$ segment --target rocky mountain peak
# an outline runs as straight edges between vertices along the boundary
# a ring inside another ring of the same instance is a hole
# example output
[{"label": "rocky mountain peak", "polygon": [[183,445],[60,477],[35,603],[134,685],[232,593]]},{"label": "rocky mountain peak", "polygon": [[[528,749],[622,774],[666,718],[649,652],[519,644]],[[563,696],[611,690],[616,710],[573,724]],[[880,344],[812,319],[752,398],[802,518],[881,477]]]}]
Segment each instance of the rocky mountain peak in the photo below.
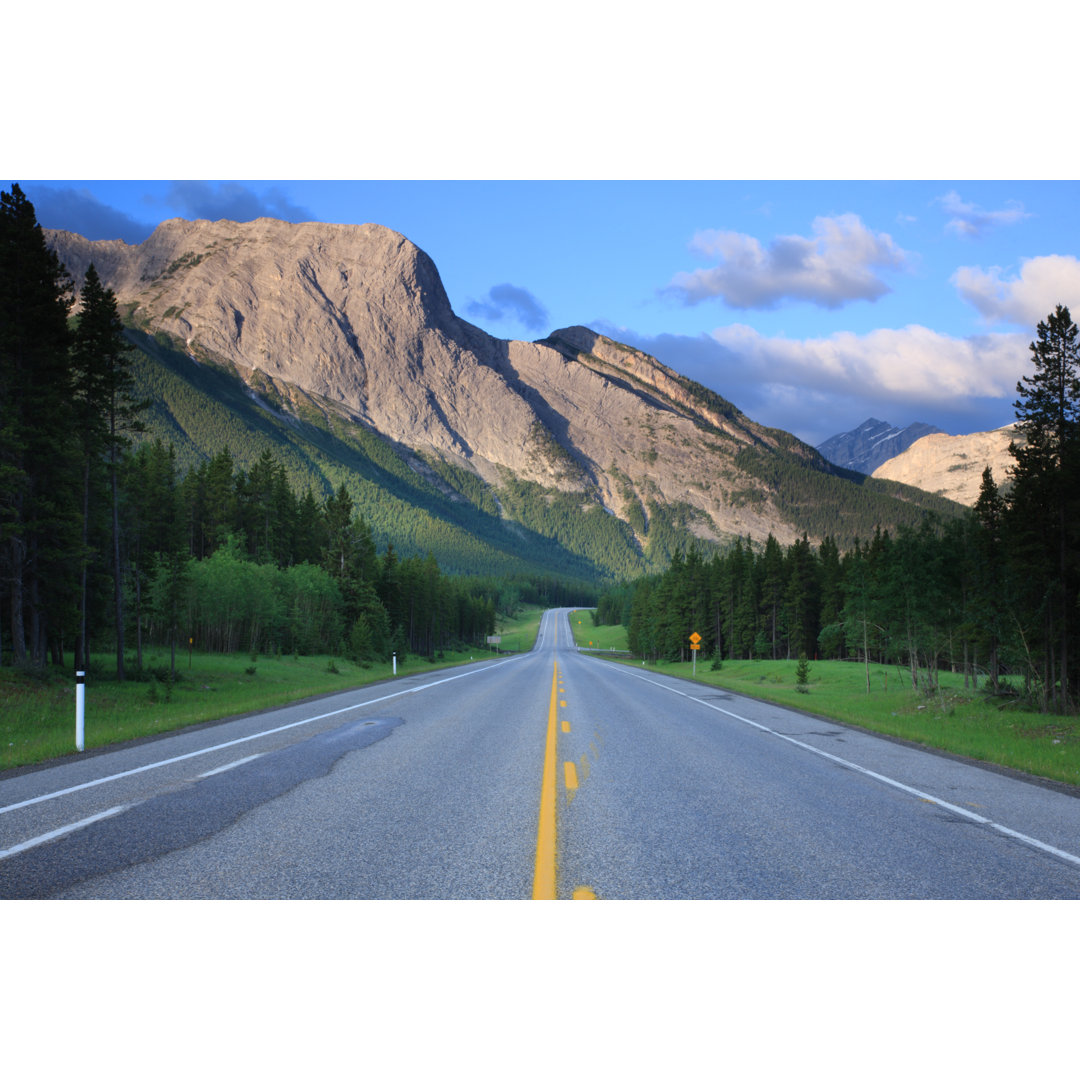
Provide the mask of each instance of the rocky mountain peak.
[{"label": "rocky mountain peak", "polygon": [[781,446],[814,469],[822,464],[808,447],[754,423],[720,395],[686,378],[654,358],[579,325],[559,330],[540,342],[496,340],[454,313],[433,260],[404,236],[380,225],[291,224],[267,218],[245,223],[174,219],[162,223],[144,243],[92,242],[66,232],[45,233],[78,285],[92,260],[130,325],[186,354],[191,361],[215,365],[237,375],[281,412],[296,411],[299,397],[337,419],[372,429],[423,469],[420,456],[441,458],[498,490],[511,478],[580,497],[582,507],[600,507],[629,524],[643,544],[656,507],[696,536],[717,539],[737,535],[793,542],[803,530],[780,506],[773,471],[735,461],[745,451],[769,453]]},{"label": "rocky mountain peak", "polygon": [[839,466],[869,475],[879,466],[889,459],[901,453],[917,440],[929,434],[942,434],[938,428],[928,424],[917,422],[900,429],[887,422],[874,418],[870,418],[856,429],[833,436],[817,447],[818,452],[827,460]]}]

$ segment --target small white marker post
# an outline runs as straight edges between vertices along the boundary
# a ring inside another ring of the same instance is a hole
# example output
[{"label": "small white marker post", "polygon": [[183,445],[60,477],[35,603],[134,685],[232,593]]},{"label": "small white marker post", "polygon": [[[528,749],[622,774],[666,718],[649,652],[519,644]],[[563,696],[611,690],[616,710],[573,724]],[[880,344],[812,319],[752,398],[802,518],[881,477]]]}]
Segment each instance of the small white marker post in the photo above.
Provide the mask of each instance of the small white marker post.
[{"label": "small white marker post", "polygon": [[76,728],[75,739],[77,751],[82,752],[84,748],[85,675],[85,671],[76,671]]},{"label": "small white marker post", "polygon": [[397,666],[396,655],[396,651],[392,655],[393,666],[392,669],[392,674],[396,677]]}]

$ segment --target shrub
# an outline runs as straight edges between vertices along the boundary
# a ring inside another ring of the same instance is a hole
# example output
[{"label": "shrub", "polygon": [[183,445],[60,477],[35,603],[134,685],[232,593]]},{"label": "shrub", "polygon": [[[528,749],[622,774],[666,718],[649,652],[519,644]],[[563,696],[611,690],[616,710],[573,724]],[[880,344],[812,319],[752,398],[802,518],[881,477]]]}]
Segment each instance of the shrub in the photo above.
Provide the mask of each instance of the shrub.
[{"label": "shrub", "polygon": [[805,652],[800,654],[799,660],[796,670],[796,691],[802,693],[808,693],[809,664]]}]

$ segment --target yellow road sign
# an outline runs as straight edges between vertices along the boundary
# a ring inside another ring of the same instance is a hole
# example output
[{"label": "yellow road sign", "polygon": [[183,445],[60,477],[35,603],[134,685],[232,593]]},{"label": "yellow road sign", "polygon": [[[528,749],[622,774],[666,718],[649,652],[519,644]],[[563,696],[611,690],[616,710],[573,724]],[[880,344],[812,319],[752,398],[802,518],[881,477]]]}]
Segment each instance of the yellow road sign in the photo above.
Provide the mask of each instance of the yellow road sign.
[{"label": "yellow road sign", "polygon": [[689,639],[696,647],[702,639],[700,634],[695,631],[691,635]]}]

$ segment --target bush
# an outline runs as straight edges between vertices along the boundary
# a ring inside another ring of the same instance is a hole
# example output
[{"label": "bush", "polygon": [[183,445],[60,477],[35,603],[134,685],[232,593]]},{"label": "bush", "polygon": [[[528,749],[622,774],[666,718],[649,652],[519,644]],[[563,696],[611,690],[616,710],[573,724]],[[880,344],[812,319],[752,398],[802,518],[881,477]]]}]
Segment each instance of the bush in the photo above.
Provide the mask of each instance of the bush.
[{"label": "bush", "polygon": [[802,693],[808,693],[809,664],[805,653],[800,653],[798,664],[796,670],[796,691]]}]

